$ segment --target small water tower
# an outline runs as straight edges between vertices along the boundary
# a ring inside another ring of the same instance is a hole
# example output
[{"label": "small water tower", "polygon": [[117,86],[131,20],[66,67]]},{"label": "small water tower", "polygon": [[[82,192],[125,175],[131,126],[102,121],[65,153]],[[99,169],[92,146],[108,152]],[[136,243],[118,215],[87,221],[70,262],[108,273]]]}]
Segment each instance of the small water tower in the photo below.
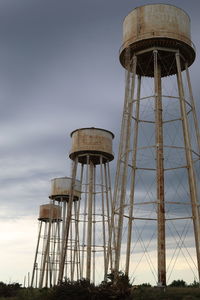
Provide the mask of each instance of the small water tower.
[{"label": "small water tower", "polygon": [[[76,271],[79,270],[80,259],[77,255],[78,243],[78,232],[77,228],[78,224],[76,213],[80,204],[79,203],[81,196],[81,183],[79,180],[75,180],[73,188],[72,185],[72,178],[68,177],[61,177],[59,178],[55,178],[51,180],[51,193],[49,197],[54,204],[60,205],[62,211],[62,215],[61,238],[61,246],[65,241],[65,229],[66,225],[69,221],[67,217],[69,208],[68,204],[72,196],[73,203],[73,208],[70,214],[70,222],[72,221],[71,229],[74,228],[69,233],[69,238],[70,242],[68,244],[68,255],[65,260],[64,265],[64,277],[72,280],[75,278],[80,280],[80,273]],[[76,234],[72,234],[73,231]]]},{"label": "small water tower", "polygon": [[51,204],[45,204],[40,206],[39,215],[38,222],[39,220],[39,230],[36,249],[34,262],[31,282],[31,286],[38,287],[49,287],[56,284],[59,264],[60,248],[60,222],[62,221],[61,216],[61,207],[57,205]]}]

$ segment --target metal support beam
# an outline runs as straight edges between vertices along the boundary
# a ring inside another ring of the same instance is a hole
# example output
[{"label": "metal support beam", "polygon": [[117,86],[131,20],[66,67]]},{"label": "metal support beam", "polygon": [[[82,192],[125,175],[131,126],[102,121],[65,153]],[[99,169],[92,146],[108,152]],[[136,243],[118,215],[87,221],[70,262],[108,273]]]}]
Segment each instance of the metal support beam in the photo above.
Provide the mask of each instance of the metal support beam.
[{"label": "metal support beam", "polygon": [[63,279],[64,270],[67,251],[68,241],[69,233],[71,222],[72,209],[73,199],[74,190],[77,167],[78,159],[77,157],[73,162],[72,165],[72,174],[71,179],[72,177],[71,184],[71,194],[69,198],[68,205],[67,213],[66,222],[64,230],[65,230],[64,234],[64,238],[62,242],[61,258],[60,263],[58,279],[58,283],[61,283]]},{"label": "metal support beam", "polygon": [[94,171],[94,166],[92,162],[90,160],[89,165],[89,183],[88,181],[89,186],[88,203],[88,211],[87,230],[87,249],[86,268],[86,279],[90,281],[91,277],[91,264],[92,240],[92,215],[93,199],[93,195]]},{"label": "metal support beam", "polygon": [[[37,260],[38,252],[40,241],[41,235],[42,223],[40,220],[39,227],[39,231],[38,236],[36,249],[34,261],[32,274],[31,283],[31,287],[33,287],[35,273],[37,266]],[[37,278],[36,280],[36,288],[37,286]]]},{"label": "metal support beam", "polygon": [[161,67],[158,61],[158,51],[154,50],[154,76],[155,98],[155,123],[156,129],[155,127],[156,150],[156,168],[157,190],[157,199],[158,203],[157,208],[157,236],[158,242],[157,240],[158,254],[158,285],[165,286],[166,284],[166,264],[165,241],[165,215],[164,192],[164,170],[163,159],[164,161],[163,152],[163,132],[162,109],[162,97],[161,74]]},{"label": "metal support beam", "polygon": [[197,259],[198,271],[199,279],[200,281],[200,220],[199,216],[198,205],[199,201],[198,201],[196,184],[195,175],[193,164],[192,154],[191,147],[191,141],[189,131],[189,126],[187,116],[186,105],[184,99],[184,92],[182,76],[181,72],[181,68],[180,55],[178,51],[175,56],[176,57],[177,73],[177,81],[179,93],[180,101],[180,107],[182,118],[183,133],[184,137],[185,148],[185,152],[188,168],[188,180],[190,192],[190,196],[192,209],[193,221],[195,239]]},{"label": "metal support beam", "polygon": [[128,275],[129,273],[130,256],[131,248],[132,233],[133,221],[132,216],[133,216],[134,196],[135,186],[136,166],[137,149],[138,145],[138,137],[139,123],[140,103],[141,80],[141,76],[138,76],[137,95],[136,110],[135,114],[136,116],[135,121],[133,143],[132,163],[131,176],[131,185],[130,196],[129,217],[128,227],[127,242],[126,257],[125,274]]},{"label": "metal support beam", "polygon": [[[117,173],[116,171],[115,186],[114,196],[115,202],[115,208],[119,206],[119,212],[116,240],[115,263],[115,270],[116,274],[119,270],[119,266],[121,247],[123,224],[124,207],[126,195],[126,189],[127,177],[130,149],[130,142],[131,128],[132,114],[133,102],[132,102],[134,94],[135,86],[136,68],[137,62],[137,58],[135,55],[132,60],[134,61],[130,60],[130,68],[133,63],[132,74],[132,80],[130,80],[130,71],[128,72],[128,76],[126,84],[125,99],[125,103],[123,115],[121,136],[118,160]],[[123,158],[124,163],[122,165],[121,160]]]},{"label": "metal support beam", "polygon": [[48,275],[49,259],[48,260],[49,255],[50,241],[51,234],[52,222],[53,209],[51,206],[49,220],[48,225],[48,229],[46,241],[44,253],[43,262],[41,268],[41,274],[39,284],[39,288],[41,288],[43,287],[43,283],[45,274],[45,269],[46,271],[46,283],[45,285],[47,288],[48,284]]},{"label": "metal support beam", "polygon": [[190,104],[191,102],[193,116],[195,128],[197,141],[199,153],[200,153],[200,134],[198,124],[198,120],[196,112],[195,103],[195,101],[193,95],[191,83],[190,76],[188,68],[188,64],[186,62],[185,69],[186,67],[186,72],[188,87],[190,98]]}]

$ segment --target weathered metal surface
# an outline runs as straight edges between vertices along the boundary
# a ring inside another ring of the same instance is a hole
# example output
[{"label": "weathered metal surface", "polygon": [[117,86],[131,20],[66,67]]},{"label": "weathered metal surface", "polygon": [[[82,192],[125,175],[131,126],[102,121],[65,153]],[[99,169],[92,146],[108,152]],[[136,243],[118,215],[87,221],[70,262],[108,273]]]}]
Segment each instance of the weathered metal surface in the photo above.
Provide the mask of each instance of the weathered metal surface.
[{"label": "weathered metal surface", "polygon": [[154,51],[154,79],[155,101],[155,122],[156,126],[155,130],[156,146],[157,144],[156,151],[156,167],[157,189],[157,198],[158,202],[157,207],[157,239],[158,255],[157,253],[158,259],[158,285],[166,286],[166,257],[165,234],[165,195],[164,186],[165,188],[164,181],[164,159],[163,136],[163,118],[162,95],[162,90],[161,71],[161,67],[158,62],[158,51]]},{"label": "weathered metal surface", "polygon": [[[195,172],[194,164],[192,156],[192,150],[191,152],[192,146],[192,139],[190,135],[190,129],[188,120],[187,115],[186,105],[184,101],[180,101],[185,98],[185,95],[182,75],[181,70],[180,56],[177,52],[176,56],[177,72],[177,82],[179,94],[180,102],[180,108],[182,119],[183,130],[185,147],[185,151],[186,159],[188,167],[188,181],[190,189],[190,195],[192,212],[193,220],[194,232],[196,248],[197,263],[199,279],[200,279],[200,225],[199,204],[199,200],[197,186],[197,180]],[[194,109],[195,112],[195,106],[193,109]]]},{"label": "weathered metal surface", "polygon": [[57,221],[61,221],[61,207],[57,205],[51,204],[40,205],[39,217],[38,220],[46,222],[49,222],[51,220],[53,222]]},{"label": "weathered metal surface", "polygon": [[[156,4],[137,8],[127,16],[124,22],[124,42],[120,56],[121,63],[126,69],[126,81],[124,107],[117,165],[113,200],[112,221],[112,229],[114,253],[114,269],[116,276],[122,267],[127,275],[137,277],[136,270],[140,263],[141,259],[136,262],[137,258],[137,241],[132,238],[139,233],[141,240],[143,230],[147,229],[152,219],[157,221],[156,233],[157,237],[157,270],[155,274],[158,286],[166,286],[166,272],[171,275],[172,271],[166,268],[166,245],[166,221],[175,221],[174,214],[175,208],[169,208],[169,202],[173,205],[183,205],[182,196],[178,199],[178,193],[172,201],[168,195],[168,179],[173,180],[174,176],[183,176],[182,171],[175,173],[168,173],[168,160],[171,159],[171,170],[179,170],[174,165],[175,159],[175,150],[170,157],[166,151],[167,147],[173,148],[175,140],[181,147],[186,152],[183,167],[187,177],[186,197],[189,205],[188,216],[181,216],[182,220],[193,219],[194,237],[196,246],[197,270],[200,279],[200,221],[198,205],[199,201],[197,185],[197,176],[193,148],[197,147],[191,134],[196,131],[196,138],[199,149],[199,133],[188,68],[195,58],[195,52],[190,37],[190,20],[186,13],[180,9],[170,5]],[[166,132],[171,129],[165,127],[167,114],[169,107],[178,111],[177,119],[172,120],[170,116],[168,122],[175,122],[183,134],[182,141],[175,138],[172,143],[168,141]],[[153,168],[143,168],[144,172],[140,175],[140,164],[144,156],[140,156],[140,149],[149,147],[154,139],[153,155],[148,161],[153,161]],[[147,195],[151,191],[153,196],[148,197],[150,206],[142,209],[143,205],[148,203],[139,194],[142,184],[150,175],[154,178],[153,188],[147,187],[146,191]],[[152,118],[147,117],[148,121],[143,117],[143,110],[149,110],[150,105],[146,102],[143,106],[142,100],[155,98],[151,108]],[[194,119],[195,130],[190,126],[193,121],[187,109],[188,101],[186,100],[189,90],[191,109]],[[176,95],[178,90],[178,95],[177,99],[181,109],[173,107],[171,95]],[[142,213],[154,214],[154,218],[143,218],[135,205],[140,205]],[[147,222],[138,233],[136,220],[143,220]],[[152,123],[152,141],[148,139],[149,132],[148,123]],[[187,83],[185,87],[182,75],[182,70],[186,70]],[[177,75],[171,81],[162,77],[173,74]],[[153,76],[152,80],[144,80],[143,76]],[[154,269],[153,262],[149,263],[152,274]],[[141,258],[148,252],[146,245]],[[166,105],[165,98],[169,88],[168,101]],[[147,92],[146,85],[150,84],[151,88]],[[155,200],[155,205],[152,210],[151,206]],[[165,203],[168,208],[165,214]],[[171,211],[172,218],[168,218]],[[140,123],[147,122],[144,126]],[[177,158],[180,153],[177,151]],[[180,189],[177,184],[176,189]],[[126,264],[124,269],[125,259]]]},{"label": "weathered metal surface", "polygon": [[147,5],[139,7],[135,9],[125,18],[123,26],[123,42],[124,48],[135,42],[139,40],[158,37],[164,37],[176,39],[184,42],[192,46],[191,40],[190,29],[190,20],[188,15],[181,9],[174,6],[162,4],[155,4],[151,5]]},{"label": "weathered metal surface", "polygon": [[[97,128],[92,128],[84,128],[78,129],[76,130],[71,133],[72,141],[72,147],[69,156],[73,160],[78,154],[79,158],[79,162],[86,163],[87,159],[87,155],[90,155],[91,159],[92,159],[94,164],[98,164],[100,163],[99,159],[99,155],[103,155],[106,159],[110,161],[114,158],[112,150],[112,140],[114,137],[113,133],[109,131],[103,129]],[[95,157],[96,154],[96,159]]]},{"label": "weathered metal surface", "polygon": [[72,179],[68,177],[62,177],[60,178],[55,178],[51,180],[51,190],[50,199],[55,199],[58,201],[68,201],[71,194],[73,194],[73,200],[77,200],[80,199],[81,193],[81,183],[79,180],[75,180],[75,184],[72,192]]},{"label": "weathered metal surface", "polygon": [[[132,52],[137,52],[152,47],[158,47],[178,49],[183,56],[187,58],[188,64],[191,65],[195,58],[195,52],[194,47],[191,41],[190,26],[190,19],[186,12],[179,8],[171,5],[161,4],[152,4],[138,7],[131,11],[125,19],[123,25],[123,42],[120,53],[120,60],[123,66],[126,67],[125,58],[126,60],[126,50],[130,47]],[[176,69],[171,72],[174,74]],[[148,54],[146,59],[149,58]],[[164,51],[163,55],[166,54]]]},{"label": "weathered metal surface", "polygon": [[[58,284],[62,281],[63,277],[67,277],[71,280],[85,278],[94,282],[98,279],[96,264],[101,270],[103,280],[108,271],[108,262],[111,262],[109,266],[112,266],[111,223],[111,216],[110,216],[112,201],[112,195],[110,174],[109,161],[113,159],[112,146],[112,140],[114,136],[111,132],[103,129],[95,128],[82,128],[76,130],[71,133],[72,141],[72,146],[70,154],[72,160],[72,181],[79,177],[82,184],[82,200],[72,202],[71,197],[67,204],[67,213],[63,220],[65,223],[63,227],[63,235],[61,249],[61,258],[59,268]],[[66,270],[66,260],[71,265]],[[97,263],[99,255],[101,258],[101,263]]]}]

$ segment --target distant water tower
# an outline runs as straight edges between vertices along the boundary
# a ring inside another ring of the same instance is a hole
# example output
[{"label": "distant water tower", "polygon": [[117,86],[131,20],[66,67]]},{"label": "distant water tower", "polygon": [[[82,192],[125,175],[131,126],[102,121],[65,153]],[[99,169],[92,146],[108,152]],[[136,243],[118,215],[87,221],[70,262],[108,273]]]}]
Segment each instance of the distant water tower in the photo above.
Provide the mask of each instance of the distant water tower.
[{"label": "distant water tower", "polygon": [[[114,158],[112,150],[112,140],[115,136],[109,131],[98,128],[83,128],[75,130],[71,133],[72,141],[72,147],[69,156],[72,161],[72,195],[69,200],[68,205],[68,211],[65,223],[64,240],[62,251],[59,277],[59,281],[62,281],[64,277],[64,264],[70,254],[70,240],[77,240],[75,257],[79,260],[80,264],[75,264],[78,268],[77,272],[72,274],[72,279],[85,278],[93,282],[103,280],[108,268],[108,263],[110,259],[111,251],[111,203],[112,205],[110,171],[109,164]],[[75,183],[77,179],[81,182],[81,199],[78,201],[73,201],[73,196],[75,192]]]},{"label": "distant water tower", "polygon": [[200,178],[199,173],[200,143],[198,126],[188,67],[195,61],[195,49],[190,36],[190,20],[188,15],[181,9],[171,5],[159,4],[140,6],[130,12],[123,22],[123,42],[120,52],[120,61],[126,72],[125,98],[118,157],[114,194],[115,210],[115,229],[113,233],[115,252],[115,272],[121,270],[143,283],[149,271],[159,286],[164,286],[173,279],[182,278],[187,274],[199,281],[200,269],[200,243],[199,192],[198,182]]},{"label": "distant water tower", "polygon": [[[72,189],[72,178],[68,177],[62,177],[58,178],[51,179],[51,193],[49,197],[53,202],[61,207],[62,215],[62,220],[60,234],[60,241],[61,247],[65,241],[65,235],[64,235],[66,223],[70,222],[67,217],[69,208],[68,203],[73,193],[73,209],[70,213],[70,220],[73,224],[69,233],[68,254],[65,259],[64,264],[64,277],[72,280],[75,278],[80,279],[80,272],[76,273],[79,269],[80,260],[77,254],[78,252],[78,245],[79,247],[78,241],[79,237],[78,236],[78,232],[77,228],[78,224],[76,215],[77,209],[79,205],[79,201],[81,197],[81,183],[79,180],[75,180],[74,186]],[[72,233],[72,228],[76,230]]]},{"label": "distant water tower", "polygon": [[39,230],[36,249],[33,268],[31,283],[31,287],[49,287],[57,283],[57,278],[59,266],[60,246],[60,231],[61,213],[61,209],[58,205],[50,204],[45,204],[40,206],[39,219]]}]

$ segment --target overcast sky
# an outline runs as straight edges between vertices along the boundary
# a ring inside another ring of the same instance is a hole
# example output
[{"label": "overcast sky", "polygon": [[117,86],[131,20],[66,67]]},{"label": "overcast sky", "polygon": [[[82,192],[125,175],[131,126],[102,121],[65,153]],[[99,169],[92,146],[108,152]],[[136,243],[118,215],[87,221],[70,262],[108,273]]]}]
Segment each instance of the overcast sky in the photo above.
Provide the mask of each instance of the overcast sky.
[{"label": "overcast sky", "polygon": [[[166,1],[101,0],[0,0],[0,217],[0,281],[14,281],[23,282],[24,275],[31,271],[37,235],[37,218],[40,204],[47,202],[50,188],[50,180],[55,177],[70,176],[70,164],[67,158],[71,143],[70,132],[78,128],[94,126],[111,130],[115,135],[115,146],[118,142],[123,103],[124,87],[124,71],[119,62],[118,55],[122,37],[122,23],[125,16],[135,7],[150,3],[166,3]],[[197,48],[197,59],[191,68],[191,75],[196,102],[200,102],[199,95],[200,44],[199,33],[199,22],[200,0],[175,0],[167,2],[182,8],[187,11],[191,18],[192,39]],[[199,105],[196,112],[200,114]]]}]

